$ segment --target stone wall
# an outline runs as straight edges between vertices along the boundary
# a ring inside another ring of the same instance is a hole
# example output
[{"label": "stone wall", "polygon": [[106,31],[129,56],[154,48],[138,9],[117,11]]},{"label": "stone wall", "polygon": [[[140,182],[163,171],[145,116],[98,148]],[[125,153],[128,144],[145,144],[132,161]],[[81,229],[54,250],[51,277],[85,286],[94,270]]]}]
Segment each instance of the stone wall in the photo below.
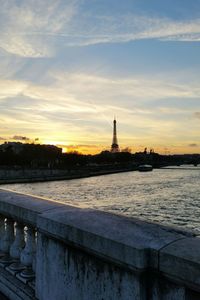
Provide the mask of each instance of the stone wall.
[{"label": "stone wall", "polygon": [[72,170],[64,169],[0,169],[0,184],[15,183],[22,183],[35,182],[50,181],[61,180],[74,179],[102,175],[118,173],[123,172],[127,172],[136,170],[136,167],[132,166],[124,167],[117,166],[113,166],[109,168],[107,167],[99,166],[99,167],[71,169]]},{"label": "stone wall", "polygon": [[[35,228],[37,243],[34,262],[35,280],[34,285],[29,281],[23,283],[34,291],[36,299],[43,300],[122,300],[193,300],[200,299],[200,239],[196,234],[174,228],[142,221],[136,218],[130,218],[94,210],[69,206],[63,204],[5,191],[0,191],[0,213],[8,218]],[[3,280],[0,274],[0,290],[11,299],[19,299],[6,292],[6,288],[3,284],[6,274]],[[21,285],[20,277],[15,275],[15,287],[18,279]],[[7,289],[12,289],[12,283]],[[31,292],[29,299],[33,299]],[[16,289],[16,294],[20,292]]]}]

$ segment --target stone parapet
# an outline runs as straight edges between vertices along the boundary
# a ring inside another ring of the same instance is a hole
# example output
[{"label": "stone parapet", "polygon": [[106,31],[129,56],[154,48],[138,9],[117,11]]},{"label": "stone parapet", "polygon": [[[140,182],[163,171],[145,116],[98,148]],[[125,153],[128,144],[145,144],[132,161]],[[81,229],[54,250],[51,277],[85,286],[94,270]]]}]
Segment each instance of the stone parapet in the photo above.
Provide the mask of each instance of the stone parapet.
[{"label": "stone parapet", "polygon": [[[195,233],[153,223],[143,221],[136,218],[131,218],[85,208],[75,207],[37,197],[0,190],[1,237],[0,244],[1,253],[0,264],[3,271],[0,277],[0,291],[12,300],[18,299],[61,300],[103,300],[115,299],[120,300],[145,300],[174,300],[191,300],[200,299],[200,239]],[[23,298],[21,291],[23,284],[26,291],[26,298]],[[14,298],[11,292],[13,288],[18,298]],[[16,286],[19,281],[19,290]],[[20,264],[21,270],[17,268]],[[5,279],[7,274],[9,279]],[[6,286],[5,282],[10,282]],[[25,231],[23,234],[22,227]]]}]

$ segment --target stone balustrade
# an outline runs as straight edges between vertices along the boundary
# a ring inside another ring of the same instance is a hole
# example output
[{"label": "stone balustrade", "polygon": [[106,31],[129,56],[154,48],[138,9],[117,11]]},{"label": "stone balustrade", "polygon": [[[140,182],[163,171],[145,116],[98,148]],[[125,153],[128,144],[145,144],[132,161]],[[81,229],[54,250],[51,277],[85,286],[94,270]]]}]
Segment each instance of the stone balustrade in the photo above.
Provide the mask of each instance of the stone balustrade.
[{"label": "stone balustrade", "polygon": [[12,300],[58,300],[112,300],[195,300],[200,299],[200,240],[197,234],[169,227],[142,221],[136,218],[129,218],[90,209],[74,207],[36,197],[0,190],[0,292]]},{"label": "stone balustrade", "polygon": [[55,209],[63,205],[49,201],[46,201],[41,199],[10,192],[1,190],[0,193],[0,291],[10,299],[16,300],[21,299],[36,299],[35,294],[36,268],[37,230],[37,219],[38,215],[47,210],[55,208]]}]

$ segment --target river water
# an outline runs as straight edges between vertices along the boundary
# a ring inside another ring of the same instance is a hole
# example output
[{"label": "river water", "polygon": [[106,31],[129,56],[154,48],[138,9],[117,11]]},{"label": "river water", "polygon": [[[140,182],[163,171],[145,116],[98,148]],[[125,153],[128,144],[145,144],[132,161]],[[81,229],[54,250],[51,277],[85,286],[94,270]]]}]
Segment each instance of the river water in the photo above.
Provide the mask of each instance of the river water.
[{"label": "river water", "polygon": [[136,216],[143,219],[161,223],[179,226],[190,229],[200,231],[200,167],[187,167],[185,168],[181,167],[177,169],[158,169],[145,173],[136,171],[123,173],[79,179],[25,184],[13,184],[1,185],[0,187],[27,194],[36,195],[77,206],[95,208],[95,209],[107,211],[129,216]]}]

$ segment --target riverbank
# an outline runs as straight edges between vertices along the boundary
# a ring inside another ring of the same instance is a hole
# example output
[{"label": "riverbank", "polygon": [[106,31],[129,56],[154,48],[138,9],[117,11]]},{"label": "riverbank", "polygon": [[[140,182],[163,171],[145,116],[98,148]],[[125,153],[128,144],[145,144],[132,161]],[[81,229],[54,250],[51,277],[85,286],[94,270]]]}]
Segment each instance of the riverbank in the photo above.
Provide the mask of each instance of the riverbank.
[{"label": "riverbank", "polygon": [[107,175],[117,173],[128,172],[137,170],[138,169],[134,166],[135,167],[128,167],[112,169],[92,170],[66,170],[40,169],[36,169],[32,170],[28,169],[18,170],[0,170],[0,184],[21,183],[43,182],[48,181],[68,180],[77,179],[91,177],[96,176]]}]

